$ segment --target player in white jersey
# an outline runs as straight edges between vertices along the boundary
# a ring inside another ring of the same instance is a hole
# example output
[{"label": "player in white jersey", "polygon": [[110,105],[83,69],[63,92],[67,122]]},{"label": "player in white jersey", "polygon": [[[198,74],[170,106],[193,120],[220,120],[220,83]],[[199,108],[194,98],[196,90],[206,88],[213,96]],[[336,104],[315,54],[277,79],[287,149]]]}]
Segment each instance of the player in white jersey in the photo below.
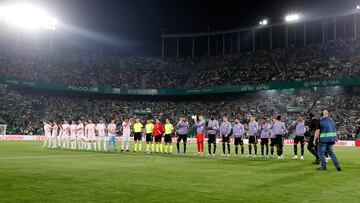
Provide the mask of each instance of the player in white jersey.
[{"label": "player in white jersey", "polygon": [[49,141],[49,145],[48,147],[52,146],[51,145],[51,125],[45,121],[43,121],[44,129],[44,139],[43,148],[45,148],[48,144]]},{"label": "player in white jersey", "polygon": [[86,147],[86,145],[84,131],[84,125],[80,119],[78,122],[78,125],[76,127],[76,139],[77,145],[79,150],[87,148]]},{"label": "player in white jersey", "polygon": [[62,135],[63,139],[62,137],[63,141],[63,148],[67,148],[67,150],[70,146],[70,124],[69,126],[68,121],[64,120],[64,124],[62,126],[63,131]]},{"label": "player in white jersey", "polygon": [[91,144],[89,140],[88,131],[89,125],[88,121],[85,120],[84,123],[84,127],[85,125],[84,130],[84,141],[86,146],[86,150],[91,150]]},{"label": "player in white jersey", "polygon": [[101,151],[101,142],[103,142],[103,148],[105,152],[107,148],[106,141],[107,137],[106,136],[106,127],[102,119],[100,119],[98,124],[96,125],[96,129],[98,137],[97,138],[98,146],[98,150]]},{"label": "player in white jersey", "polygon": [[58,139],[57,138],[58,142],[57,145],[58,143],[58,148],[61,148],[63,140],[63,135],[62,137],[63,131],[62,125],[60,122],[58,125],[59,128]]},{"label": "player in white jersey", "polygon": [[109,140],[108,143],[108,151],[110,151],[111,145],[112,142],[113,144],[114,151],[116,151],[116,126],[114,118],[109,125],[108,124],[108,128],[107,126]]},{"label": "player in white jersey", "polygon": [[77,126],[74,120],[72,120],[72,124],[70,126],[70,139],[71,149],[76,149],[76,140]]},{"label": "player in white jersey", "polygon": [[88,145],[88,150],[91,150],[91,144],[92,142],[95,152],[96,150],[96,128],[95,124],[92,123],[92,120],[88,120],[89,124],[87,126],[87,134],[89,142]]},{"label": "player in white jersey", "polygon": [[125,118],[124,122],[122,124],[123,134],[122,138],[121,151],[124,151],[124,145],[126,141],[126,152],[129,152],[129,146],[131,130],[131,124],[129,120],[129,118]]},{"label": "player in white jersey", "polygon": [[57,144],[58,138],[59,126],[58,126],[56,121],[54,121],[52,127],[52,133],[51,137],[53,145],[52,148],[58,148],[58,142]]}]

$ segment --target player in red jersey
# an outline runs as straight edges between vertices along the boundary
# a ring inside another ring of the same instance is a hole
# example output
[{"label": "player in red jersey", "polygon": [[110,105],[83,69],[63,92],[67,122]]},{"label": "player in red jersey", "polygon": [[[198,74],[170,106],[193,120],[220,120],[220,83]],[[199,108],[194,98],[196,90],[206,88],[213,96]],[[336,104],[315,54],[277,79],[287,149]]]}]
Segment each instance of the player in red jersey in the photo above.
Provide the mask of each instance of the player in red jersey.
[{"label": "player in red jersey", "polygon": [[162,153],[162,144],[161,142],[162,136],[164,133],[164,129],[163,125],[158,117],[157,119],[156,117],[156,122],[154,126],[154,133],[156,149],[156,153],[159,153],[159,147],[160,149],[160,153]]}]

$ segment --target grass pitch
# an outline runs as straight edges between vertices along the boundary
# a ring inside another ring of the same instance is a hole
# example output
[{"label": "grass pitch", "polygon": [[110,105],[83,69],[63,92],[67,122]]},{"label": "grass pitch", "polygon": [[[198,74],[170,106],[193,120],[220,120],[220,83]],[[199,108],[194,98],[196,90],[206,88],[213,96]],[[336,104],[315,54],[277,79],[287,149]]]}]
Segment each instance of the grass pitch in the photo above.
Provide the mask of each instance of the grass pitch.
[{"label": "grass pitch", "polygon": [[338,147],[334,150],[344,171],[338,173],[330,162],[326,173],[314,170],[317,166],[310,164],[314,160],[306,150],[304,161],[290,159],[293,155],[292,146],[285,146],[285,160],[252,158],[220,158],[220,146],[216,157],[194,157],[196,146],[189,144],[188,156],[166,155],[146,155],[142,153],[113,153],[42,149],[42,142],[30,141],[0,141],[0,202],[142,202],[286,202],[359,202],[360,168],[360,148],[348,148]]}]

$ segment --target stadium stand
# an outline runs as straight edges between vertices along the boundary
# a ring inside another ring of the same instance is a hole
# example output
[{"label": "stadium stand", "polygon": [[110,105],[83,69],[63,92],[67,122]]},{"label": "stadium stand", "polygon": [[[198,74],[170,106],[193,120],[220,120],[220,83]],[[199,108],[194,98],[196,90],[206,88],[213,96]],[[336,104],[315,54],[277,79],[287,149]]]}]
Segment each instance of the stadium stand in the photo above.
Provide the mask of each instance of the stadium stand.
[{"label": "stadium stand", "polygon": [[8,127],[8,134],[42,134],[42,119],[61,121],[63,119],[71,119],[88,118],[96,120],[100,118],[121,120],[125,117],[130,116],[145,118],[147,116],[161,117],[162,118],[169,117],[177,121],[181,115],[192,116],[190,115],[204,114],[208,119],[213,112],[219,120],[222,115],[228,115],[232,119],[238,116],[242,118],[244,123],[248,122],[247,118],[253,114],[270,117],[279,114],[283,115],[285,122],[290,123],[299,113],[306,112],[313,112],[318,113],[324,106],[328,107],[337,122],[340,138],[346,140],[354,140],[358,132],[359,121],[360,115],[358,109],[360,108],[356,102],[359,98],[360,88],[353,88],[342,90],[340,94],[332,88],[325,88],[322,90],[306,89],[292,90],[284,90],[278,91],[272,90],[249,93],[244,93],[239,95],[217,96],[209,97],[206,101],[202,100],[177,101],[165,99],[160,101],[152,100],[145,101],[140,99],[126,98],[119,99],[99,98],[92,98],[87,96],[45,95],[7,88],[9,89],[1,93],[0,119],[4,120]]},{"label": "stadium stand", "polygon": [[[113,56],[105,56],[100,54],[51,52],[38,50],[21,50],[17,48],[2,47],[0,51],[0,76],[16,79],[39,81],[76,85],[110,87],[135,88],[175,88],[184,87],[188,79],[192,78],[190,86],[195,88],[214,86],[249,84],[282,81],[294,81],[359,77],[360,56],[359,51],[360,40],[338,40],[328,42],[324,44],[311,45],[301,48],[278,49],[271,51],[260,51],[237,54],[199,58],[186,57],[177,59],[173,58],[168,59],[140,57],[121,58]],[[192,77],[191,74],[197,74]]]},{"label": "stadium stand", "polygon": [[[0,77],[23,80],[88,86],[132,88],[178,88],[186,86],[197,88],[213,86],[267,83],[278,81],[294,81],[358,77],[360,65],[360,40],[340,40],[334,41],[329,41],[323,44],[310,45],[300,48],[278,49],[270,51],[260,51],[236,54],[198,58],[194,57],[173,58],[145,57],[134,57],[122,58],[100,54],[81,52],[62,52],[42,50],[29,50],[12,47],[0,47]],[[101,117],[122,119],[125,115],[140,116],[146,114],[150,114],[156,117],[162,117],[167,116],[177,120],[182,115],[204,114],[208,117],[214,112],[219,118],[223,115],[228,115],[233,118],[239,116],[245,119],[252,114],[270,117],[281,113],[288,122],[301,112],[319,112],[321,108],[326,107],[333,112],[342,139],[353,139],[360,134],[360,117],[358,109],[359,89],[354,87],[350,92],[342,91],[305,89],[301,90],[284,90],[278,91],[272,90],[250,93],[210,96],[205,99],[175,100],[142,100],[138,98],[93,98],[88,96],[46,95],[21,91],[10,88],[1,92],[0,121],[8,125],[8,133],[15,134],[42,134],[42,125],[40,121],[44,119],[53,120],[87,118],[97,119]]]},{"label": "stadium stand", "polygon": [[259,51],[242,54],[218,56],[209,58],[203,68],[203,70],[198,72],[197,77],[193,86],[198,87],[225,85],[232,85],[260,83],[276,81],[313,80],[329,78],[352,77],[359,76],[359,40],[340,40],[336,41],[330,41],[324,44],[311,45],[301,48],[278,49],[273,51]]}]

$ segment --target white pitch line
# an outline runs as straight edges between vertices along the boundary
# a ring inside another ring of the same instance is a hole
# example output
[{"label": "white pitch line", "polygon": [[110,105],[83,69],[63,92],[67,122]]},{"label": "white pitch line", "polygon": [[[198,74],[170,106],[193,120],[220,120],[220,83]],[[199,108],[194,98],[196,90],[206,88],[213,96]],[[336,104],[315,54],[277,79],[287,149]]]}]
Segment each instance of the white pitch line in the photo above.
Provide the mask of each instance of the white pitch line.
[{"label": "white pitch line", "polygon": [[88,157],[103,156],[118,155],[116,154],[96,154],[92,155],[58,155],[42,156],[21,156],[15,157],[17,156],[11,157],[0,157],[0,160],[18,159],[30,159],[47,158],[60,158],[77,157]]}]

